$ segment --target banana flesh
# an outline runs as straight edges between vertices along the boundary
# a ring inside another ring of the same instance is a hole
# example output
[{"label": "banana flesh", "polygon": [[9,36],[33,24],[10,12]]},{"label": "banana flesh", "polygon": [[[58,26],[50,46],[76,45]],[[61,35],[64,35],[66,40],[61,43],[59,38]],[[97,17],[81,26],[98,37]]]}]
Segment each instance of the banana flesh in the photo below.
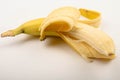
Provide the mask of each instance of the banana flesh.
[{"label": "banana flesh", "polygon": [[[21,33],[24,33],[36,36],[40,36],[40,39],[43,40],[45,36],[58,36],[60,37],[81,55],[84,59],[88,61],[92,61],[91,57],[92,58],[96,58],[109,59],[114,59],[115,57],[115,53],[114,55],[115,49],[114,44],[111,38],[106,34],[102,31],[97,29],[97,27],[99,27],[101,21],[101,17],[100,13],[92,10],[82,9],[77,9],[73,7],[63,7],[58,9],[57,9],[51,13],[45,18],[41,18],[29,21],[25,23],[19,27],[15,29],[11,30],[8,31],[1,34],[1,37],[13,36],[17,35]],[[87,18],[87,20],[81,20],[81,16],[83,16]]]}]

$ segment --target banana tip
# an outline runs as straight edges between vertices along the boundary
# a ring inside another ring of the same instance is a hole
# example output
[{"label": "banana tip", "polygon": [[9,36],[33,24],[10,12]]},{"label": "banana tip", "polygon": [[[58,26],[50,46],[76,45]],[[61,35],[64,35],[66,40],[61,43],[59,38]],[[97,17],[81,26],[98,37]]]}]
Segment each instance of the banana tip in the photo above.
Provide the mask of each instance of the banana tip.
[{"label": "banana tip", "polygon": [[3,38],[3,37],[7,37],[10,36],[12,36],[10,37],[15,36],[13,32],[10,30],[8,31],[3,33],[2,32],[0,36]]}]

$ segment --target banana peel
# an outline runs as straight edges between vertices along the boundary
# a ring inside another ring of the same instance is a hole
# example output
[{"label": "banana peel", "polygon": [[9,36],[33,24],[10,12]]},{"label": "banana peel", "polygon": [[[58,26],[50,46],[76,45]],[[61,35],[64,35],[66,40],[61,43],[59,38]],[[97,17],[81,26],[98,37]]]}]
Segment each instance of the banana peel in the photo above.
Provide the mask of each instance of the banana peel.
[{"label": "banana peel", "polygon": [[[74,26],[75,26],[78,21],[84,23],[86,23],[93,26],[97,27],[99,25],[101,17],[100,19],[100,13],[90,10],[82,9],[78,9],[74,7],[62,7],[57,9],[56,9],[49,14],[46,18],[41,24],[39,29],[40,31],[40,36],[41,34],[40,39],[41,40],[43,40],[45,37],[45,33],[44,35],[45,30],[48,31],[52,31],[57,32],[55,31],[60,32],[67,32],[71,31]],[[90,20],[79,20],[80,16],[80,14],[89,19]]]},{"label": "banana peel", "polygon": [[40,39],[41,40],[42,40],[46,37],[45,36],[44,32],[47,31],[52,31],[57,32],[55,31],[60,32],[67,32],[71,31],[73,27],[74,27],[76,22],[80,16],[80,13],[78,9],[73,7],[62,7],[57,9],[56,9],[49,14],[46,18],[41,24],[39,29],[40,31],[40,36],[41,34]]},{"label": "banana peel", "polygon": [[77,23],[76,27],[74,28],[77,28],[73,30],[75,31],[71,31],[67,33],[72,36],[85,42],[88,44],[100,53],[107,56],[111,54],[114,54],[115,50],[115,48],[113,40],[110,38],[112,37],[110,37],[104,32],[100,30],[93,27],[90,27],[90,25],[88,25],[81,23]]},{"label": "banana peel", "polygon": [[[87,61],[91,61],[89,62],[93,61],[93,58],[102,59],[114,59],[115,57],[115,53],[114,55],[115,49],[115,47],[113,42],[111,38],[103,32],[102,31],[95,28],[91,27],[88,25],[81,23],[77,23],[79,24],[77,28],[75,29],[73,30],[75,31],[71,31],[67,33],[63,32],[65,33],[62,33],[58,32],[59,36],[75,50]],[[95,33],[90,33],[93,32]]]},{"label": "banana peel", "polygon": [[92,62],[94,58],[99,59],[114,59],[115,57],[115,55],[114,54],[110,54],[107,56],[104,55],[100,53],[88,44],[82,40],[81,39],[77,39],[73,36],[63,33],[59,33],[59,34],[63,40],[67,43],[69,44],[67,45],[70,45],[74,50],[80,54],[83,58],[84,59],[87,61]]},{"label": "banana peel", "polygon": [[100,13],[93,10],[91,10],[80,8],[82,9],[79,9],[80,12],[83,17],[88,18],[85,20],[79,20],[79,22],[87,24],[92,26],[96,28],[98,28],[101,22],[101,14]]},{"label": "banana peel", "polygon": [[[15,29],[7,31],[1,34],[1,37],[14,36],[19,35],[17,34],[23,33],[41,37],[41,41],[42,40],[45,38],[45,34],[47,36],[58,36],[60,37],[81,55],[84,59],[88,61],[92,61],[91,57],[92,58],[96,58],[109,59],[113,59],[115,58],[114,49],[114,44],[111,38],[103,32],[97,29],[99,27],[101,20],[101,14],[98,12],[92,10],[82,9],[77,9],[73,7],[64,7],[57,9],[51,13],[45,18],[41,18],[33,20],[27,22]],[[87,18],[86,20],[81,20],[81,16],[83,16]]]}]

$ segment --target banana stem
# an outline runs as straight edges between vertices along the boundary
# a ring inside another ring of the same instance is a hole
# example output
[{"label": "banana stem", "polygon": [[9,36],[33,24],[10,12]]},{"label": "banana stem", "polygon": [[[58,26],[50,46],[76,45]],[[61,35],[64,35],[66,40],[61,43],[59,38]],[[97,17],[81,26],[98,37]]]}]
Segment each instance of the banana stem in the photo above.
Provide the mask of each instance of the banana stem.
[{"label": "banana stem", "polygon": [[23,33],[23,31],[21,27],[19,27],[17,28],[12,30],[8,30],[8,31],[2,33],[1,36],[2,37],[13,37],[21,33]]}]

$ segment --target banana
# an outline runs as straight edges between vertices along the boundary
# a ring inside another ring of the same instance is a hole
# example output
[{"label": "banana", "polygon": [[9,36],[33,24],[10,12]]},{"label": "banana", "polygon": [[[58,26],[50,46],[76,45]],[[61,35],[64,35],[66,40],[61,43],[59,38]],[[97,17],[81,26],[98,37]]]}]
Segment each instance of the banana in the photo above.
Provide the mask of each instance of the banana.
[{"label": "banana", "polygon": [[[12,30],[9,30],[1,34],[1,37],[14,36],[15,36],[22,33],[28,34],[36,36],[40,36],[41,41],[43,38],[44,40],[45,35],[48,36],[58,36],[60,37],[81,55],[84,59],[88,61],[92,61],[92,58],[112,59],[116,58],[115,57],[114,51],[115,53],[115,47],[113,42],[111,38],[106,34],[102,31],[97,29],[97,27],[99,27],[101,21],[101,17],[100,13],[92,10],[82,9],[77,9],[73,7],[63,7],[55,10],[51,13],[45,18],[41,18],[29,21],[21,25],[17,28]],[[88,19],[85,20],[82,20],[81,17],[82,16]]]}]

